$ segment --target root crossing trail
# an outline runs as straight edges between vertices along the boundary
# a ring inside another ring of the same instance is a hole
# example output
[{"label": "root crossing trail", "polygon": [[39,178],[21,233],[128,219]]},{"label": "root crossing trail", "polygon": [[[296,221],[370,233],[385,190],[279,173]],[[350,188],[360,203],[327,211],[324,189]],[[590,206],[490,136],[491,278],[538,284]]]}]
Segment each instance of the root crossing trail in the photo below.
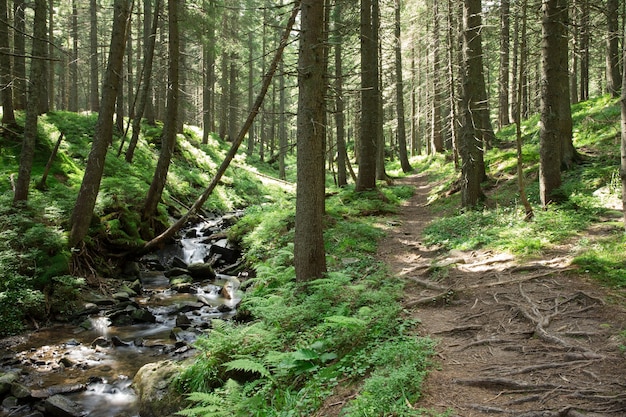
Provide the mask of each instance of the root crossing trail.
[{"label": "root crossing trail", "polygon": [[421,241],[422,230],[436,215],[426,205],[429,186],[425,177],[417,175],[399,181],[416,187],[416,194],[402,209],[397,221],[390,224],[387,236],[380,246],[379,257],[388,264],[396,276],[407,281],[404,303],[409,315],[421,321],[420,332],[438,341],[435,367],[427,378],[422,399],[412,406],[443,412],[450,411],[450,416],[467,417],[496,416],[539,417],[626,416],[626,343],[620,333],[626,329],[624,293],[611,292],[592,282],[570,264],[573,249],[565,245],[537,260],[520,262],[512,255],[483,251],[447,252],[438,247],[426,246]]}]

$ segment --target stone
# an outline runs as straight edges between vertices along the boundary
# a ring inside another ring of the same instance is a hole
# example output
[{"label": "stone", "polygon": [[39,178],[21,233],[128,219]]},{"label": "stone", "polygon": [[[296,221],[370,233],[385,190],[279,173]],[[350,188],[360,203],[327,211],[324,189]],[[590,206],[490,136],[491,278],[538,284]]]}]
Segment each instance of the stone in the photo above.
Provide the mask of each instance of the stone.
[{"label": "stone", "polygon": [[2,407],[9,410],[17,407],[18,405],[18,400],[16,397],[12,396],[7,396],[2,402]]},{"label": "stone", "polygon": [[119,347],[127,347],[131,345],[131,344],[132,343],[123,341],[122,339],[117,336],[112,336],[111,341],[114,346]]},{"label": "stone", "polygon": [[69,368],[74,366],[75,364],[72,360],[67,357],[64,357],[59,360],[59,364],[62,364],[64,367]]},{"label": "stone", "polygon": [[133,312],[131,317],[132,317],[133,322],[138,323],[155,323],[156,319],[155,315],[148,310],[143,308],[141,308],[134,311]]},{"label": "stone", "polygon": [[131,281],[140,277],[141,271],[140,265],[138,262],[132,261],[128,262],[123,266],[122,271],[123,278],[128,278],[127,280]]},{"label": "stone", "polygon": [[166,271],[165,271],[163,275],[168,278],[176,277],[184,275],[186,275],[188,271],[187,270],[186,268],[176,267],[174,267],[170,269]]},{"label": "stone", "polygon": [[133,387],[137,394],[138,400],[139,415],[143,417],[163,417],[172,415],[189,405],[184,396],[176,391],[173,382],[174,380],[186,366],[184,362],[174,361],[163,361],[148,364],[139,369],[133,380]]},{"label": "stone", "polygon": [[215,273],[212,266],[207,263],[199,262],[197,263],[190,264],[187,268],[189,275],[196,280],[212,280],[216,278],[216,274]]},{"label": "stone", "polygon": [[126,285],[122,285],[119,290],[119,292],[125,293],[129,295],[128,296],[132,297],[136,297],[138,295],[137,292]]},{"label": "stone", "polygon": [[14,382],[11,386],[11,394],[19,400],[21,400],[32,397],[31,396],[31,391],[29,388],[22,384]]},{"label": "stone", "polygon": [[120,292],[117,292],[112,295],[113,299],[117,300],[118,301],[129,301],[131,296],[126,292],[122,291],[118,291]]},{"label": "stone", "polygon": [[181,313],[177,315],[175,323],[176,327],[180,327],[181,329],[185,329],[189,328],[192,324],[190,320],[186,315]]},{"label": "stone", "polygon": [[7,373],[3,374],[0,374],[0,397],[5,395],[6,394],[11,391],[11,386],[18,378],[17,374],[13,373]]},{"label": "stone", "polygon": [[107,347],[111,346],[111,342],[106,338],[102,336],[99,336],[91,342],[91,347],[95,347],[98,346],[103,347]]},{"label": "stone", "polygon": [[231,312],[233,309],[230,307],[224,304],[222,304],[218,306],[217,309],[220,313],[224,313]]},{"label": "stone", "polygon": [[61,395],[55,395],[48,398],[44,402],[45,413],[55,417],[81,417],[87,414],[80,406],[79,404]]},{"label": "stone", "polygon": [[185,261],[180,258],[176,256],[174,258],[173,256],[172,262],[171,264],[173,268],[179,268],[186,269],[187,267],[187,265]]},{"label": "stone", "polygon": [[138,279],[129,284],[129,288],[137,294],[140,294],[142,290],[142,285],[140,281]]}]

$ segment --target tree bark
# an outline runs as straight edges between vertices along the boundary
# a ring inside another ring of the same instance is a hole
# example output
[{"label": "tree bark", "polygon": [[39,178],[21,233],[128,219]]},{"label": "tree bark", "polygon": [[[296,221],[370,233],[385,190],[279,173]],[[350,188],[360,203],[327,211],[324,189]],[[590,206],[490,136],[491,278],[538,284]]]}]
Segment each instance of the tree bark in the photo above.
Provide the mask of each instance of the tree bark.
[{"label": "tree bark", "polygon": [[361,0],[360,34],[361,52],[361,109],[360,134],[358,160],[359,168],[356,187],[356,191],[363,191],[376,188],[377,133],[378,109],[376,94],[378,80],[376,75],[378,62],[377,51],[378,46],[375,42],[373,35],[374,27],[372,21],[372,0]]},{"label": "tree bark", "polygon": [[236,155],[237,151],[244,139],[253,120],[259,112],[262,103],[266,95],[277,67],[288,41],[298,13],[300,9],[300,2],[297,0],[294,3],[294,8],[288,22],[273,60],[270,65],[268,71],[264,76],[261,88],[254,105],[225,158],[218,169],[212,180],[203,193],[194,203],[190,208],[188,212],[161,234],[145,244],[139,253],[146,253],[174,235],[187,221],[194,214],[202,207],[221,179],[229,165]]},{"label": "tree bark", "polygon": [[97,112],[99,111],[99,75],[98,70],[99,66],[98,57],[98,35],[97,4],[97,0],[90,0],[90,61],[90,110]]},{"label": "tree bark", "polygon": [[150,35],[146,38],[148,43],[144,45],[144,59],[142,72],[143,74],[140,84],[141,90],[139,94],[139,101],[132,124],[132,135],[125,156],[125,162],[132,163],[141,128],[141,120],[148,107],[151,100],[150,96],[155,45],[159,18],[161,0],[156,0],[155,7]]},{"label": "tree bark", "polygon": [[14,110],[22,110],[26,108],[27,99],[26,74],[26,56],[25,35],[26,31],[25,16],[25,12],[26,4],[24,0],[14,0],[14,13],[15,30],[13,31],[14,49],[13,67],[14,77]]},{"label": "tree bark", "polygon": [[298,131],[297,150],[297,184],[294,253],[295,272],[297,281],[306,282],[316,278],[321,278],[326,272],[326,265],[323,235],[323,219],[325,200],[325,126],[323,125],[325,109],[325,67],[324,52],[326,45],[324,30],[324,2],[316,0],[304,0],[302,4],[300,41],[298,65],[298,80],[299,90],[297,127]]},{"label": "tree bark", "polygon": [[463,58],[464,62],[462,74],[462,96],[460,104],[461,129],[460,152],[462,159],[461,191],[462,191],[461,203],[463,207],[475,207],[484,197],[481,187],[485,172],[483,154],[484,141],[481,134],[482,122],[480,109],[487,105],[483,101],[484,78],[482,60],[482,52],[480,32],[481,22],[481,0],[464,0],[463,15]]},{"label": "tree bark", "polygon": [[142,220],[149,221],[155,214],[165,186],[171,160],[176,144],[178,126],[179,96],[179,65],[180,41],[178,25],[178,0],[168,0],[167,4],[168,12],[168,77],[167,100],[167,116],[165,120],[161,139],[162,143],[158,161],[152,181],[142,209]]},{"label": "tree bark", "polygon": [[620,96],[621,84],[619,42],[619,0],[607,0],[606,6],[607,26],[607,37],[606,41],[607,45],[606,58],[607,90],[614,97]]},{"label": "tree bark", "polygon": [[408,173],[413,171],[408,158],[406,134],[405,107],[404,104],[404,87],[402,61],[401,34],[401,0],[395,0],[394,8],[395,10],[395,26],[394,30],[395,40],[395,68],[396,74],[397,126],[398,150],[399,158],[401,163],[401,167],[404,173]]},{"label": "tree bark", "polygon": [[566,33],[567,15],[567,0],[545,0],[542,6],[543,17],[542,22],[542,79],[541,102],[540,149],[540,193],[541,201],[544,207],[551,203],[560,201],[564,198],[558,190],[561,184],[561,168],[566,158],[572,158],[567,143],[571,143],[572,137],[572,126],[569,94],[568,65],[568,49]]},{"label": "tree bark", "polygon": [[348,158],[347,154],[345,132],[345,123],[343,85],[343,67],[342,46],[343,38],[342,33],[343,29],[342,4],[338,3],[334,7],[335,43],[334,41],[335,63],[335,109],[336,141],[337,145],[337,185],[340,187],[347,185],[347,167],[346,163]]},{"label": "tree bark", "polygon": [[[14,112],[13,101],[12,72],[12,68],[10,54],[10,46],[8,25],[2,24],[0,27],[0,85],[1,103],[3,111],[2,124],[12,126],[16,124]],[[0,0],[0,19],[5,22],[8,22],[8,0]]]},{"label": "tree bark", "polygon": [[[622,203],[625,231],[626,229],[626,65],[623,65],[622,71],[621,100],[620,98],[621,116],[621,156],[620,173],[622,188]],[[623,59],[626,59],[626,42],[624,42],[622,55]],[[626,40],[626,27],[624,30],[625,38]]]},{"label": "tree bark", "polygon": [[44,64],[47,52],[46,45],[46,29],[47,7],[46,0],[35,0],[35,9],[31,70],[23,140],[20,158],[20,163],[13,201],[15,203],[28,200],[29,188],[34,157],[37,132],[40,101],[40,89],[45,88],[44,81]]},{"label": "tree bark", "polygon": [[126,28],[130,10],[130,0],[115,0],[114,7],[113,27],[107,68],[105,73],[103,85],[103,95],[91,149],[85,168],[85,172],[79,193],[70,219],[71,229],[68,243],[70,248],[76,247],[84,238],[88,232],[101,182],[107,150],[112,140],[113,120],[116,98],[119,86],[119,79],[122,69],[126,39]]},{"label": "tree bark", "polygon": [[509,71],[510,35],[510,0],[502,0],[500,7],[500,44],[499,59],[500,57],[499,68],[498,115],[498,126],[501,128],[510,124],[509,113]]},{"label": "tree bark", "polygon": [[72,0],[72,15],[71,19],[72,33],[72,42],[71,59],[69,67],[70,76],[69,95],[69,106],[68,110],[74,112],[78,112],[78,35],[78,13],[77,0]]},{"label": "tree bark", "polygon": [[442,93],[441,78],[440,41],[440,17],[438,0],[433,0],[433,18],[432,41],[433,46],[432,51],[432,79],[433,81],[431,123],[431,149],[432,153],[439,153],[444,151],[444,142],[442,130]]}]

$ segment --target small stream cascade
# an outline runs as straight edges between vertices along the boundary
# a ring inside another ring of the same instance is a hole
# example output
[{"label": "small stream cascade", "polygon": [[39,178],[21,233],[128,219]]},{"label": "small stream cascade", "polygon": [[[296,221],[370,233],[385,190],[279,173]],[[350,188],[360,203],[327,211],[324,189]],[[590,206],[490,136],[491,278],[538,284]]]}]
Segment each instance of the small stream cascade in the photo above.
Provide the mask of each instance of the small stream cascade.
[{"label": "small stream cascade", "polygon": [[224,231],[243,214],[238,212],[211,219],[205,219],[183,230],[177,241],[130,264],[117,291],[107,295],[94,294],[89,296],[71,324],[61,324],[17,337],[0,340],[0,417],[27,417],[46,416],[134,417],[139,415],[136,395],[132,385],[133,377],[142,366],[167,359],[182,360],[194,354],[193,342],[210,328],[212,318],[233,318],[242,296],[239,278],[231,274],[241,265],[241,252],[227,241]]}]

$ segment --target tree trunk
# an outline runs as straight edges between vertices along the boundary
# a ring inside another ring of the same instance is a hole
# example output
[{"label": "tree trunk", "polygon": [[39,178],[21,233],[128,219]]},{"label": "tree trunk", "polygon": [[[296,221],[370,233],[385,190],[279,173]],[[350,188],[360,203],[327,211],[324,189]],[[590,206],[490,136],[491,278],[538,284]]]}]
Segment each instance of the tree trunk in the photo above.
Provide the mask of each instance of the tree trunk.
[{"label": "tree trunk", "polygon": [[[254,83],[254,63],[253,59],[254,53],[254,38],[253,33],[251,30],[248,34],[248,46],[249,50],[248,61],[248,108],[251,109],[254,103],[254,93],[253,89]],[[254,124],[252,124],[248,133],[248,138],[246,154],[251,157],[254,152],[255,136],[254,128]]]},{"label": "tree trunk", "polygon": [[161,139],[162,145],[153,179],[144,203],[142,210],[142,220],[149,221],[155,214],[165,186],[172,156],[176,145],[178,113],[179,107],[179,52],[180,42],[178,24],[178,0],[168,0],[167,4],[168,12],[168,75],[167,98],[167,116],[164,122],[163,130]]},{"label": "tree trunk", "polygon": [[297,184],[294,253],[296,279],[301,282],[306,282],[316,278],[321,278],[326,272],[326,265],[323,236],[323,219],[325,199],[325,128],[323,124],[325,109],[325,69],[324,51],[326,43],[324,37],[324,2],[316,0],[306,0],[302,2],[300,43],[298,65],[298,79],[299,91],[297,125],[298,130],[297,151]]},{"label": "tree trunk", "polygon": [[[145,62],[148,58],[148,49],[150,44],[152,44],[152,56],[149,60],[153,61],[154,51],[156,43],[156,27],[154,27],[154,18],[152,15],[152,0],[143,0],[144,14],[143,43],[144,46],[143,51],[144,67],[146,66]],[[155,114],[152,90],[152,88],[148,86],[145,105],[144,116],[148,124],[153,125],[155,124]],[[152,79],[146,75],[144,69],[144,74],[143,76],[146,83],[149,78],[152,86]],[[155,13],[160,9],[155,5]],[[156,4],[160,4],[159,0]]]},{"label": "tree trunk", "polygon": [[334,13],[335,35],[334,51],[335,53],[335,101],[336,105],[335,114],[337,152],[337,185],[340,187],[347,185],[347,168],[346,163],[348,158],[347,154],[345,132],[345,123],[343,85],[343,70],[342,47],[343,38],[342,33],[343,28],[342,11],[342,7],[340,3],[335,5]]},{"label": "tree trunk", "polygon": [[444,151],[444,141],[442,131],[442,98],[442,89],[440,77],[441,76],[440,53],[440,20],[438,0],[433,0],[433,18],[432,41],[433,46],[432,51],[432,78],[433,82],[431,122],[431,151],[434,153],[439,153]]},{"label": "tree trunk", "polygon": [[46,29],[47,5],[46,0],[36,0],[35,5],[34,28],[30,80],[23,140],[20,158],[20,164],[13,202],[27,201],[28,197],[31,174],[35,150],[38,122],[38,118],[40,102],[40,89],[45,89],[44,80],[44,72],[45,68],[44,63],[47,51],[46,38]]},{"label": "tree trunk", "polygon": [[620,96],[621,84],[619,42],[619,0],[607,0],[606,4],[607,26],[607,41],[606,62],[607,88],[608,92],[614,97]]},{"label": "tree trunk", "polygon": [[14,16],[15,30],[13,31],[14,53],[13,63],[14,81],[14,110],[22,110],[26,108],[27,99],[26,74],[26,55],[25,36],[26,32],[25,15],[26,4],[24,0],[14,0]]},{"label": "tree trunk", "polygon": [[[621,156],[620,175],[622,182],[622,212],[624,215],[624,228],[626,231],[626,65],[622,65],[622,95],[620,100],[620,104],[622,116],[622,137],[620,149]],[[622,62],[626,62],[626,42],[624,42],[622,56],[623,58]],[[626,28],[624,28],[624,34],[626,40]]]},{"label": "tree trunk", "polygon": [[484,86],[482,59],[482,52],[480,32],[481,24],[480,14],[481,10],[481,0],[464,0],[463,15],[463,58],[464,62],[462,76],[462,95],[460,105],[461,131],[460,144],[460,152],[462,159],[462,172],[461,185],[462,195],[461,202],[463,207],[475,207],[484,197],[481,186],[484,176],[483,142],[480,130],[482,125],[480,108],[486,105],[481,99],[484,95],[480,91]]},{"label": "tree trunk", "polygon": [[[12,69],[10,53],[10,46],[8,25],[2,24],[0,27],[0,84],[1,104],[3,109],[2,124],[12,126],[16,124],[13,105]],[[0,0],[0,19],[8,23],[8,0]]]},{"label": "tree trunk", "polygon": [[285,83],[284,64],[284,60],[281,59],[279,71],[279,179],[286,180],[286,166],[285,161],[288,145],[288,141],[286,129],[286,100]]},{"label": "tree trunk", "polygon": [[567,149],[564,145],[571,142],[572,130],[569,91],[568,68],[568,55],[566,31],[567,17],[567,0],[548,0],[543,2],[542,9],[543,13],[542,26],[542,72],[540,147],[540,193],[541,201],[544,207],[553,202],[558,202],[564,198],[559,191],[561,183],[561,169]]},{"label": "tree trunk", "polygon": [[239,112],[238,105],[238,94],[237,81],[238,77],[237,64],[237,60],[238,56],[235,52],[231,52],[229,59],[229,80],[228,84],[229,88],[228,111],[228,140],[232,142],[235,138],[237,133],[238,117]]},{"label": "tree trunk", "polygon": [[76,112],[78,111],[78,35],[78,15],[77,0],[72,0],[72,16],[71,20],[72,32],[72,42],[71,59],[69,67],[70,76],[69,95],[69,111]]},{"label": "tree trunk", "polygon": [[509,113],[509,74],[510,34],[510,0],[502,0],[500,7],[500,49],[499,53],[500,57],[499,67],[498,116],[498,127],[501,128],[510,124]]},{"label": "tree trunk", "polygon": [[98,58],[98,39],[97,0],[90,0],[90,80],[90,110],[97,112],[99,111],[99,76],[98,71],[99,67]]},{"label": "tree trunk", "polygon": [[590,63],[590,52],[589,48],[590,44],[590,11],[589,0],[580,0],[581,14],[581,20],[579,25],[580,29],[580,100],[585,101],[589,99],[589,85],[590,81],[589,77]]},{"label": "tree trunk", "polygon": [[406,128],[404,98],[404,88],[402,64],[401,33],[401,0],[395,0],[394,9],[395,7],[395,26],[394,30],[395,40],[395,60],[396,82],[397,118],[397,128],[398,148],[399,158],[401,163],[401,167],[404,173],[412,172],[412,168],[409,162],[407,151]]},{"label": "tree trunk", "polygon": [[378,60],[377,53],[378,47],[373,38],[374,27],[372,21],[372,0],[361,0],[360,34],[361,52],[361,110],[359,150],[359,169],[356,187],[356,191],[363,191],[376,188],[377,133],[378,107],[376,96],[377,84],[377,70]]},{"label": "tree trunk", "polygon": [[376,134],[377,148],[376,171],[376,180],[388,181],[385,165],[385,160],[386,142],[383,129],[384,117],[382,94],[383,89],[382,82],[382,46],[380,40],[380,6],[378,1],[372,1],[372,25],[373,29],[372,34],[373,41],[376,45],[376,56],[375,77],[376,79],[374,95],[376,102],[377,111],[376,116]]},{"label": "tree trunk", "polygon": [[115,0],[114,9],[113,24],[108,62],[103,84],[103,95],[91,149],[86,165],[83,179],[70,221],[71,229],[68,241],[69,247],[73,248],[82,241],[88,232],[101,182],[107,150],[112,140],[113,120],[116,98],[119,86],[119,79],[122,69],[126,39],[126,30],[130,4],[130,0]]},{"label": "tree trunk", "polygon": [[48,82],[47,86],[48,106],[48,111],[54,111],[55,107],[55,102],[57,95],[55,91],[55,49],[56,51],[54,32],[54,17],[55,13],[54,8],[54,0],[50,0],[48,6],[48,51],[47,55],[49,60],[47,66],[48,71],[47,76]]},{"label": "tree trunk", "polygon": [[294,8],[288,22],[276,52],[274,58],[269,67],[268,72],[264,74],[261,89],[253,106],[243,126],[239,132],[229,151],[219,167],[211,182],[200,197],[195,201],[186,214],[179,219],[161,234],[145,244],[139,253],[146,253],[173,236],[187,221],[194,214],[202,207],[221,179],[229,165],[236,155],[237,151],[244,139],[254,119],[259,112],[262,104],[277,68],[280,59],[286,46],[300,7],[300,2],[297,0],[294,3]]},{"label": "tree trunk", "polygon": [[146,37],[148,43],[144,45],[144,59],[142,72],[143,74],[143,80],[140,84],[141,92],[140,90],[138,104],[132,124],[132,135],[125,156],[125,162],[132,163],[141,128],[141,120],[148,107],[151,100],[150,96],[154,53],[159,17],[161,0],[156,0],[155,7],[150,35]]}]

